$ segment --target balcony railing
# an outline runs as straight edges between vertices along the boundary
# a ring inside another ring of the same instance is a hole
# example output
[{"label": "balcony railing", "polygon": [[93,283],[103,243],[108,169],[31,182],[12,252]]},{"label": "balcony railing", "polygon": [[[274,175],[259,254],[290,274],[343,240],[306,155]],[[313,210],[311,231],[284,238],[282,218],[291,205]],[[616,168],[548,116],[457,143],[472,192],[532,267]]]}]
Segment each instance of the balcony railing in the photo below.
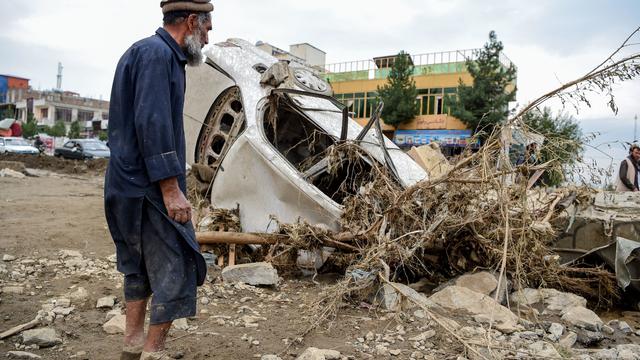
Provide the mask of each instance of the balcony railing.
[{"label": "balcony railing", "polygon": [[[384,58],[344,62],[325,65],[323,74],[329,81],[334,82],[360,80],[386,79],[391,71],[391,65],[395,58],[394,55]],[[413,55],[411,56],[414,66],[414,76],[434,74],[440,74],[466,72],[466,60],[476,60],[481,49],[468,49],[466,50],[460,50]],[[500,54],[500,61],[506,68],[513,64],[506,55]]]}]

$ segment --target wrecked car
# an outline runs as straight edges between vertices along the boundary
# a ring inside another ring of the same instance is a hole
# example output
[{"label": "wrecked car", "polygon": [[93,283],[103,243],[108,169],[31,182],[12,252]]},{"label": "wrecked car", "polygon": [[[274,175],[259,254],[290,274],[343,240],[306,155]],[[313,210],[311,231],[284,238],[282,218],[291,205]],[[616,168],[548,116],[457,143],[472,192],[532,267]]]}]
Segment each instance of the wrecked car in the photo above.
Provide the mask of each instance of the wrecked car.
[{"label": "wrecked car", "polygon": [[[284,223],[293,223],[302,219],[310,224],[323,226],[330,230],[338,231],[343,201],[348,193],[358,191],[359,177],[372,176],[369,164],[377,162],[393,173],[401,186],[406,187],[428,178],[427,173],[412,159],[378,131],[381,106],[365,128],[348,117],[347,107],[333,99],[331,86],[311,69],[301,64],[282,62],[243,40],[232,39],[205,49],[206,61],[202,66],[188,69],[184,113],[184,126],[187,143],[187,163],[205,165],[213,170],[210,191],[211,202],[215,207],[232,209],[239,208],[243,232],[272,232],[278,230],[273,218]],[[364,155],[358,159],[358,172],[351,166],[332,167],[327,158],[339,144],[355,143]]]}]

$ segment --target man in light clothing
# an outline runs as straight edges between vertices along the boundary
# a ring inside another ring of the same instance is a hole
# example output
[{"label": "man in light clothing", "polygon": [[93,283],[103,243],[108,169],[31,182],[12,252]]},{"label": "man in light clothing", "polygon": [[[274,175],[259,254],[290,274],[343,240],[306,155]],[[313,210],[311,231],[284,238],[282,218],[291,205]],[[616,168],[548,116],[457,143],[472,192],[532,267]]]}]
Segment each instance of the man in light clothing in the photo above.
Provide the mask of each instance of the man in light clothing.
[{"label": "man in light clothing", "polygon": [[617,180],[617,184],[616,191],[623,192],[627,192],[631,191],[635,192],[639,190],[638,175],[638,164],[640,160],[640,146],[633,144],[630,148],[630,155],[626,158],[621,163]]}]

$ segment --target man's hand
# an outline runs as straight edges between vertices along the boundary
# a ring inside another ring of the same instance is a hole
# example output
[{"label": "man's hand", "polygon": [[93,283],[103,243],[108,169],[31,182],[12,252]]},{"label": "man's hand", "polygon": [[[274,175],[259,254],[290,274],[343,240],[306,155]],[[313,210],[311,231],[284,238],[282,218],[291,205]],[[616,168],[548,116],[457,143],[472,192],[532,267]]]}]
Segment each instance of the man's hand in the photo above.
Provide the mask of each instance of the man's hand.
[{"label": "man's hand", "polygon": [[159,183],[163,197],[164,204],[167,209],[169,217],[179,223],[184,224],[191,220],[191,205],[182,192],[178,185],[177,179],[176,177],[159,181]]}]

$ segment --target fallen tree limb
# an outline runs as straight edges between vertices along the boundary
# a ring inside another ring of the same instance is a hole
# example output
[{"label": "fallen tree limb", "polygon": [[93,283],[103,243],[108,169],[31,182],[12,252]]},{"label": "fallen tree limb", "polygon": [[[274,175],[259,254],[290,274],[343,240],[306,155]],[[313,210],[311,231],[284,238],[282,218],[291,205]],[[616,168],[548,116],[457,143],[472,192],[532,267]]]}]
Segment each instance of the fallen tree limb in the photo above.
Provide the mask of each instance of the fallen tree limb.
[{"label": "fallen tree limb", "polygon": [[22,324],[14,327],[2,333],[0,333],[0,340],[7,338],[20,333],[26,330],[33,328],[38,325],[40,322],[37,318],[27,323]]},{"label": "fallen tree limb", "polygon": [[[196,233],[196,239],[200,245],[224,244],[247,245],[273,245],[279,243],[287,243],[289,237],[277,234],[263,234],[245,233],[231,232],[215,231],[213,232],[200,232]],[[336,239],[327,239],[323,241],[323,245],[350,252],[358,252],[359,249],[351,245],[343,243],[342,241],[348,241],[353,239],[353,235],[344,233],[336,236]]]}]

